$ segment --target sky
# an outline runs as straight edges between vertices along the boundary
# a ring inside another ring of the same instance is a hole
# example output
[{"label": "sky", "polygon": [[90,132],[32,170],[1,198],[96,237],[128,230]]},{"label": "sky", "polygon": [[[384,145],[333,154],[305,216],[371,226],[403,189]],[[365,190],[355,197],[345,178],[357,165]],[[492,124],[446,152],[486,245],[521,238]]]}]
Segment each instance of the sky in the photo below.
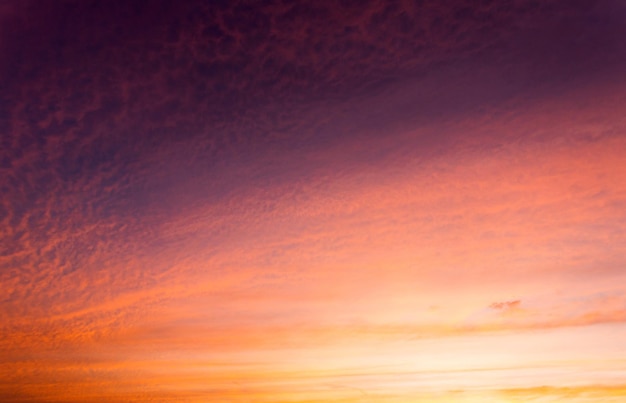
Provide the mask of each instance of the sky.
[{"label": "sky", "polygon": [[626,43],[626,3],[620,0],[328,0],[206,1],[0,0],[0,400],[4,402],[225,402],[234,403],[623,402],[626,398]]}]

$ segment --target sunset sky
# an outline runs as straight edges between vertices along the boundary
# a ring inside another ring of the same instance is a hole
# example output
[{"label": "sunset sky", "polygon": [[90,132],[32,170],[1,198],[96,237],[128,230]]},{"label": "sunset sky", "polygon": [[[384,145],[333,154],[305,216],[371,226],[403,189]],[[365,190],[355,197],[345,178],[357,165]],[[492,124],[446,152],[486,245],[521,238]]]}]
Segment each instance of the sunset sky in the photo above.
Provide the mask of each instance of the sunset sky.
[{"label": "sunset sky", "polygon": [[621,0],[225,0],[0,0],[0,402],[452,403],[521,402],[623,403],[626,399],[626,2]]}]

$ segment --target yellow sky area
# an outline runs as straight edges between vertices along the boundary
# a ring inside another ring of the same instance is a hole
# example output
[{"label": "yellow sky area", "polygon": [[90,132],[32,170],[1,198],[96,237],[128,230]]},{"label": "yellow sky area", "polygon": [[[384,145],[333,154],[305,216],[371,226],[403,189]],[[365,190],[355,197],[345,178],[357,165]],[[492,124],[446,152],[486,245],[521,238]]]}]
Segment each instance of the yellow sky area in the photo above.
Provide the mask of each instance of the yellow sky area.
[{"label": "yellow sky area", "polygon": [[4,382],[18,380],[25,375],[38,378],[35,383],[16,382],[10,386],[0,383],[0,393],[5,397],[19,385],[24,393],[38,396],[41,401],[97,401],[104,396],[122,401],[199,401],[214,400],[238,402],[254,401],[265,402],[355,402],[359,401],[380,402],[472,402],[476,401],[515,402],[537,401],[616,402],[626,396],[623,375],[626,368],[626,349],[617,347],[626,335],[626,326],[605,325],[582,328],[567,328],[545,331],[482,334],[430,339],[412,339],[400,334],[371,340],[346,332],[332,342],[311,347],[242,347],[239,352],[222,351],[208,341],[168,350],[162,345],[143,348],[96,350],[82,357],[78,355],[47,357],[47,366],[19,363],[14,366],[16,373],[3,373]]}]

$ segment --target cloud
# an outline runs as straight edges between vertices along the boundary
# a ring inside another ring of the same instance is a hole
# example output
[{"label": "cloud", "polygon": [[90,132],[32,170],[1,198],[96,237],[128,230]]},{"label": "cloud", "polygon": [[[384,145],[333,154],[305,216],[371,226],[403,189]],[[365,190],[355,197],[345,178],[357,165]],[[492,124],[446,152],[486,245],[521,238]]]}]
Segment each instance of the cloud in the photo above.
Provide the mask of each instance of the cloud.
[{"label": "cloud", "polygon": [[607,402],[617,402],[626,396],[626,387],[623,385],[586,385],[582,386],[561,387],[553,386],[544,386],[529,388],[510,389],[501,391],[502,398],[513,398],[517,401],[533,401],[539,397],[549,399],[566,399],[573,402],[583,401],[591,399],[600,399]]},{"label": "cloud", "polygon": [[496,310],[510,310],[515,309],[519,307],[521,303],[521,300],[515,300],[511,301],[495,302],[489,305],[489,308]]}]

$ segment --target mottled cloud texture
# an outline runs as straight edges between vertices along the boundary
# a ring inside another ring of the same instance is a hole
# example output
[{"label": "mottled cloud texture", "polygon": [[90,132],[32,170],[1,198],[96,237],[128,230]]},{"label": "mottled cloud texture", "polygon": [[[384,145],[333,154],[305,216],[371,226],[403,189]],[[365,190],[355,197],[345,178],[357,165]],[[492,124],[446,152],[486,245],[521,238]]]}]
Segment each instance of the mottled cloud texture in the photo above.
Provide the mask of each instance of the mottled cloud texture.
[{"label": "mottled cloud texture", "polygon": [[626,399],[626,257],[626,41],[626,7],[621,1],[501,0],[469,1],[181,1],[9,0],[0,3],[0,400],[10,402],[198,402],[443,402],[524,401],[617,402]]}]

